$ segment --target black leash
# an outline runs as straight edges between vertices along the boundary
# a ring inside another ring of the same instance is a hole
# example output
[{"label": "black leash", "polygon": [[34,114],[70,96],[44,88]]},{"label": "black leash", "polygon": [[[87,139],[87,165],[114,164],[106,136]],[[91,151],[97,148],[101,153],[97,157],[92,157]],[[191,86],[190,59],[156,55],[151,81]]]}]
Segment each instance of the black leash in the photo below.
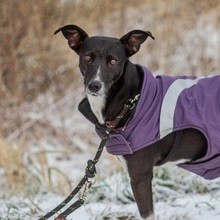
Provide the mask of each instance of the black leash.
[{"label": "black leash", "polygon": [[39,219],[37,220],[46,220],[56,214],[70,202],[84,185],[85,185],[84,191],[79,199],[60,214],[54,219],[57,220],[66,220],[66,217],[69,215],[84,204],[87,198],[87,195],[93,183],[90,179],[94,178],[96,174],[96,170],[95,166],[99,160],[103,151],[105,145],[108,139],[111,132],[115,129],[122,118],[131,110],[135,107],[137,101],[138,101],[140,94],[139,94],[134,97],[134,99],[129,99],[124,106],[124,107],[120,113],[116,118],[113,123],[109,123],[105,132],[105,136],[102,139],[99,146],[95,156],[93,160],[88,160],[86,169],[85,170],[85,174],[77,186],[64,201],[47,214]]}]

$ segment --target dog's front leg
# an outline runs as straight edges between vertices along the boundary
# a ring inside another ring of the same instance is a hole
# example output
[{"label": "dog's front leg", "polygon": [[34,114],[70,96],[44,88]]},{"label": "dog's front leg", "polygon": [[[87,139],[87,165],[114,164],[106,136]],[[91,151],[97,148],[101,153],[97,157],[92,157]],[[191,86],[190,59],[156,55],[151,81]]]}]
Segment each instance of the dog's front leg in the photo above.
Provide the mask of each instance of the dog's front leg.
[{"label": "dog's front leg", "polygon": [[152,187],[153,169],[153,165],[149,165],[152,163],[147,163],[146,160],[141,159],[138,154],[138,153],[132,155],[128,155],[124,157],[127,163],[127,167],[130,178],[131,185],[136,202],[141,216],[143,218],[146,220],[154,220],[153,201],[152,191]]},{"label": "dog's front leg", "polygon": [[130,176],[131,180],[131,185],[133,192],[141,217],[147,220],[153,220],[154,218],[153,211],[153,207],[152,188],[151,182],[152,180],[152,173],[143,173],[145,174],[140,174],[140,176]]}]

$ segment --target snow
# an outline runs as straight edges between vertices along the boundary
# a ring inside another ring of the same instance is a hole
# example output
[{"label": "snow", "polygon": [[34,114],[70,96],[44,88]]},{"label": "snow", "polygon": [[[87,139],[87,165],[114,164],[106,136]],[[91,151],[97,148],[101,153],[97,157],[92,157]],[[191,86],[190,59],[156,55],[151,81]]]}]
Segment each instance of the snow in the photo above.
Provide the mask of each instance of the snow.
[{"label": "snow", "polygon": [[[161,220],[166,219],[173,220],[177,219],[190,220],[215,220],[219,219],[220,213],[220,193],[218,189],[220,184],[219,179],[212,182],[205,181],[195,176],[197,183],[192,180],[193,174],[189,174],[185,172],[180,172],[178,178],[181,177],[185,178],[186,182],[182,181],[182,185],[178,186],[175,186],[175,176],[171,176],[171,180],[166,180],[162,181],[159,179],[154,180],[154,194],[156,219]],[[109,219],[135,219],[140,219],[136,205],[132,200],[132,195],[127,176],[124,172],[114,174],[113,176],[104,180],[104,183],[96,183],[97,189],[89,195],[87,204],[70,215],[68,219]],[[168,172],[178,172],[175,167],[173,170],[170,166],[163,169],[168,169]],[[193,192],[186,193],[187,187],[183,185],[188,183],[188,186]],[[204,189],[211,192],[202,193],[198,193],[199,191],[203,191]],[[102,201],[96,202],[102,197],[106,197]],[[195,189],[198,185],[201,189]],[[171,190],[174,185],[176,189]],[[167,188],[169,184],[172,188]],[[194,183],[194,188],[191,187]]]},{"label": "snow", "polygon": [[[156,220],[162,220],[166,219],[173,220],[219,220],[220,214],[220,180],[207,181],[193,174],[176,167],[167,165],[155,169],[153,183],[154,201]],[[97,179],[88,195],[88,199],[84,205],[69,216],[67,220],[76,219],[84,220],[119,219],[140,219],[138,211],[135,203],[132,194],[127,173],[123,171],[115,172],[104,178],[99,178],[104,170],[101,161],[98,167],[98,174]],[[2,218],[6,220],[9,215],[11,219],[18,219],[29,220],[36,219],[51,210],[63,201],[67,195],[62,196],[56,193],[46,191],[42,191],[33,197],[25,198],[17,196],[13,196],[9,198],[0,198],[0,213]],[[74,172],[79,178],[83,173],[83,169]],[[76,201],[81,192],[69,205]],[[66,161],[66,166],[68,165],[70,161]],[[105,155],[101,160],[106,160]],[[74,182],[76,184],[80,178]],[[54,219],[52,216],[50,219]]]},{"label": "snow", "polygon": [[[219,220],[220,212],[220,208],[219,199],[210,196],[204,195],[205,196],[199,195],[191,195],[180,198],[176,198],[172,201],[163,202],[159,202],[155,204],[156,219],[161,220],[167,219],[172,220],[206,220],[208,219],[213,220]],[[134,203],[127,205],[118,205],[114,203],[103,204],[99,203],[92,203],[94,204],[84,206],[84,207],[78,210],[73,214],[69,216],[69,219],[99,219],[103,219],[103,216],[109,216],[109,219],[119,219],[119,217],[126,216],[130,219],[133,215],[133,219],[139,219],[139,215],[138,215],[136,206]]]}]

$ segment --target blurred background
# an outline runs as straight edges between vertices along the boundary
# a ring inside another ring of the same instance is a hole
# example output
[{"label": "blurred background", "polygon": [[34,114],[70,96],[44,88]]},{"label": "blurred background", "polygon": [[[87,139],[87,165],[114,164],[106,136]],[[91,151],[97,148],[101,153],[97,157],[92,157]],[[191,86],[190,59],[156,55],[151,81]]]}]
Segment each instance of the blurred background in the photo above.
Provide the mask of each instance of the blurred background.
[{"label": "blurred background", "polygon": [[[119,38],[133,29],[139,29],[151,31],[155,38],[155,42],[149,38],[142,46],[138,54],[131,58],[132,61],[147,66],[153,74],[182,75],[205,75],[220,74],[220,0],[202,0],[198,1],[190,0],[181,1],[177,0],[105,0],[47,0],[43,1],[21,0],[0,0],[0,96],[0,189],[6,189],[7,195],[15,193],[22,193],[26,196],[38,192],[43,185],[46,190],[54,191],[59,194],[65,194],[75,184],[75,180],[71,179],[66,161],[76,169],[84,159],[84,155],[93,155],[99,141],[94,134],[93,127],[78,113],[77,106],[83,95],[83,80],[78,69],[78,56],[68,48],[67,41],[63,38],[62,34],[54,35],[56,29],[67,24],[75,24],[81,27],[90,35],[105,35]],[[106,166],[110,166],[109,170],[120,169],[109,155],[105,155],[109,159],[102,163]],[[64,188],[61,186],[65,183],[68,187]]]}]

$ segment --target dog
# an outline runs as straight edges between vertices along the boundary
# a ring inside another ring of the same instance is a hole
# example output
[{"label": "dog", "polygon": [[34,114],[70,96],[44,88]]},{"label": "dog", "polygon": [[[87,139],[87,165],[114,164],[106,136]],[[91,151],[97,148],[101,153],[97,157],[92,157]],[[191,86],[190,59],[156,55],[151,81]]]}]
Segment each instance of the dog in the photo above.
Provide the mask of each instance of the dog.
[{"label": "dog", "polygon": [[153,206],[152,189],[153,167],[161,165],[169,161],[174,162],[181,167],[207,179],[212,179],[220,177],[220,76],[206,77],[190,77],[154,76],[146,67],[132,63],[128,58],[139,51],[141,44],[145,42],[148,37],[155,39],[150,31],[136,30],[130,31],[119,39],[111,37],[97,36],[90,37],[83,29],[75,25],[67,25],[58,29],[55,34],[61,31],[68,41],[69,47],[79,55],[79,68],[84,79],[84,85],[86,96],[79,105],[79,110],[95,125],[97,134],[101,137],[107,123],[112,123],[122,109],[127,100],[139,97],[136,106],[128,114],[124,116],[115,130],[107,141],[106,148],[108,152],[124,158],[130,178],[131,186],[141,217],[147,220],[155,219]]}]

